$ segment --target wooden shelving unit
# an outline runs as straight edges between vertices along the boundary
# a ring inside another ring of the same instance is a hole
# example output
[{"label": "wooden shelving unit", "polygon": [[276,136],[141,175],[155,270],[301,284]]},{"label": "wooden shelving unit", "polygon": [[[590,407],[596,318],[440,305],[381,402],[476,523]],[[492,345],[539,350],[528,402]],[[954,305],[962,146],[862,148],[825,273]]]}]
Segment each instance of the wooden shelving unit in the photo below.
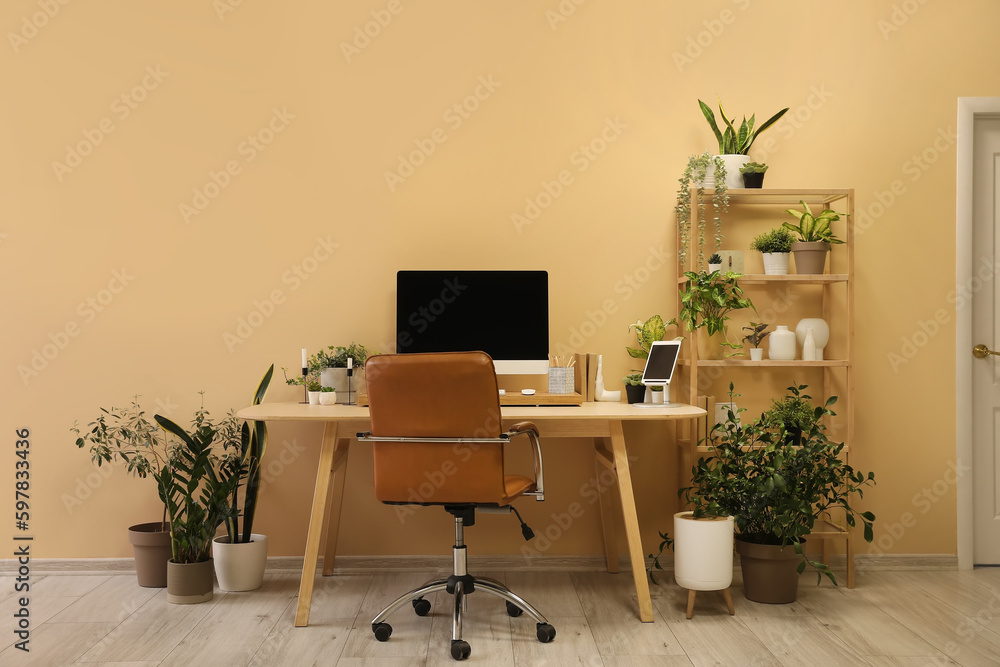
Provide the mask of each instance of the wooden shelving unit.
[{"label": "wooden shelving unit", "polygon": [[[791,219],[784,211],[788,208],[799,208],[801,201],[805,200],[816,214],[826,207],[847,214],[834,224],[834,233],[846,243],[832,247],[828,263],[829,273],[818,275],[790,275],[778,276],[748,273],[739,279],[741,287],[754,286],[756,290],[796,289],[805,288],[814,292],[809,298],[820,300],[823,317],[830,326],[830,341],[843,353],[842,357],[817,361],[751,361],[747,359],[699,359],[697,339],[688,335],[689,344],[683,346],[680,366],[687,372],[687,399],[690,404],[699,406],[699,374],[702,369],[727,368],[744,374],[740,381],[740,390],[744,395],[754,390],[754,369],[819,369],[823,377],[823,398],[832,395],[835,376],[840,378],[839,401],[836,408],[841,423],[837,438],[845,441],[844,456],[849,458],[854,436],[853,336],[854,332],[854,189],[729,189],[730,209],[723,219],[723,228],[732,229],[746,222],[740,220],[740,209],[774,209],[774,220]],[[849,528],[830,516],[810,537],[821,541],[823,560],[829,562],[829,540],[844,539],[847,559],[847,586],[852,589],[855,584],[853,539]],[[688,439],[681,438],[682,470],[689,471],[695,458],[709,449],[697,445],[705,429],[693,428]],[[684,272],[708,268],[696,266],[697,229],[692,229],[686,266],[678,258],[676,275],[678,287],[685,283]],[[697,208],[697,189],[690,190],[692,212]],[[710,204],[714,190],[703,190],[702,198]],[[764,223],[752,223],[757,233],[765,231]],[[694,333],[699,337],[707,335],[703,328]],[[707,427],[715,420],[709,415]],[[751,255],[747,248],[744,253],[747,258]]]}]

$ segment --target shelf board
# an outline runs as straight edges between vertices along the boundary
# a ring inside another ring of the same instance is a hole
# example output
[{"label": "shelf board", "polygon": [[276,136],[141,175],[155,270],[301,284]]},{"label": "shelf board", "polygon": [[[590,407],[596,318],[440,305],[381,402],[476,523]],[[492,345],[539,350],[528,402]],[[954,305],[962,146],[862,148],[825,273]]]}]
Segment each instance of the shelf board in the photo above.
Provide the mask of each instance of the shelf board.
[{"label": "shelf board", "polygon": [[[730,204],[783,205],[796,206],[802,199],[809,204],[826,205],[850,195],[853,191],[849,189],[762,189],[728,188]],[[705,196],[711,197],[715,193],[715,189],[704,189]]]},{"label": "shelf board", "polygon": [[[698,359],[698,367],[782,367],[796,368],[823,367],[850,367],[850,361],[841,359],[812,361],[796,360],[773,360],[767,359],[760,361],[754,361],[741,359],[704,360]],[[676,362],[682,366],[691,366],[690,359],[683,359]]]},{"label": "shelf board", "polygon": [[847,282],[849,278],[847,274],[815,274],[811,275],[805,274],[774,275],[756,274],[744,274],[739,280],[740,284],[792,283],[805,284],[826,284],[843,282]]}]

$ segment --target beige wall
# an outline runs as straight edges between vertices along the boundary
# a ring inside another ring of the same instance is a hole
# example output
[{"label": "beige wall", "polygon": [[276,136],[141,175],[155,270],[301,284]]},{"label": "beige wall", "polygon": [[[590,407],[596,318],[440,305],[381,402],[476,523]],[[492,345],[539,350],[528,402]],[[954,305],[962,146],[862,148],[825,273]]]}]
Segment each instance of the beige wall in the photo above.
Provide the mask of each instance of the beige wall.
[{"label": "beige wall", "polygon": [[[13,478],[14,428],[31,428],[32,528],[39,557],[117,557],[129,554],[123,528],[159,515],[153,483],[133,480],[118,468],[105,480],[73,445],[69,427],[140,393],[146,407],[186,421],[202,390],[215,414],[244,405],[266,365],[296,367],[300,349],[357,340],[384,351],[391,345],[394,273],[399,268],[542,268],[550,271],[552,344],[569,344],[572,334],[610,299],[613,311],[581,347],[604,354],[606,378],[614,385],[628,367],[626,325],[637,318],[674,312],[672,207],[676,180],[687,155],[715,147],[695,101],[722,96],[729,112],[767,117],[785,105],[793,109],[751,152],[772,165],[766,180],[771,187],[855,187],[858,195],[857,300],[857,464],[878,473],[879,486],[865,497],[889,553],[955,553],[955,488],[926,501],[915,497],[943,478],[954,456],[953,243],[956,97],[998,94],[995,30],[1000,14],[997,2],[665,2],[362,2],[190,0],[169,3],[13,1],[0,9],[9,49],[0,61],[4,91],[0,115],[0,292],[3,306],[4,490]],[[320,428],[275,425],[258,527],[273,537],[272,555],[301,554]],[[342,553],[438,553],[451,528],[436,511],[423,510],[401,522],[371,498],[369,453],[358,446],[348,472],[364,481],[349,488]],[[548,553],[598,554],[599,521],[586,486],[595,473],[579,442],[547,443],[552,493],[545,505],[526,504],[526,518],[542,533],[574,501],[588,509],[548,547]],[[675,507],[673,454],[662,426],[631,427],[640,520],[648,551]],[[487,516],[473,538],[480,553],[517,553],[521,543],[509,519]],[[532,223],[518,228],[511,219],[565,169],[573,180]],[[431,137],[444,139],[411,175],[390,189],[384,174]],[[387,6],[399,11],[367,46],[346,56],[342,46]],[[226,344],[240,322],[275,294],[281,301],[245,341]],[[947,322],[918,349],[902,348],[941,309]],[[918,522],[897,539],[886,529],[908,511]],[[603,135],[611,140],[591,162],[577,152]],[[275,382],[268,400],[297,400],[297,391]],[[228,165],[234,173],[219,192],[210,183]],[[465,100],[475,108],[463,119],[448,111]],[[36,351],[51,355],[26,376]],[[267,143],[259,150],[244,142],[259,132]],[[194,191],[207,189],[214,199],[196,202]],[[769,377],[777,387],[801,378]]]}]

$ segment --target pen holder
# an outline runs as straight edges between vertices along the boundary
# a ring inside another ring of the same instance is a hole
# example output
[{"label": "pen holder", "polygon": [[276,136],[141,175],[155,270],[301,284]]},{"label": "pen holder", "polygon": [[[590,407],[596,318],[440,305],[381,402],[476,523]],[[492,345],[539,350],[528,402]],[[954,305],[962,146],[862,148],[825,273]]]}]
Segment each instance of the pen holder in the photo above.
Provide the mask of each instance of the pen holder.
[{"label": "pen holder", "polygon": [[575,368],[571,367],[550,367],[548,370],[548,392],[551,394],[569,394],[574,392]]}]

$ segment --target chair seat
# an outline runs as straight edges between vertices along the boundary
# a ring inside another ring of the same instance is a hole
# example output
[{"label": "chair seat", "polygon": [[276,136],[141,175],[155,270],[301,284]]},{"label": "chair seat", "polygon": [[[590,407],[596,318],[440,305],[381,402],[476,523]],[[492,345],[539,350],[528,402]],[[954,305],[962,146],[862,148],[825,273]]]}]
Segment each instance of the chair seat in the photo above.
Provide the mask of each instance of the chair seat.
[{"label": "chair seat", "polygon": [[535,482],[531,478],[520,475],[505,475],[504,480],[504,489],[505,495],[504,504],[508,504],[525,492],[534,490],[535,486]]}]

